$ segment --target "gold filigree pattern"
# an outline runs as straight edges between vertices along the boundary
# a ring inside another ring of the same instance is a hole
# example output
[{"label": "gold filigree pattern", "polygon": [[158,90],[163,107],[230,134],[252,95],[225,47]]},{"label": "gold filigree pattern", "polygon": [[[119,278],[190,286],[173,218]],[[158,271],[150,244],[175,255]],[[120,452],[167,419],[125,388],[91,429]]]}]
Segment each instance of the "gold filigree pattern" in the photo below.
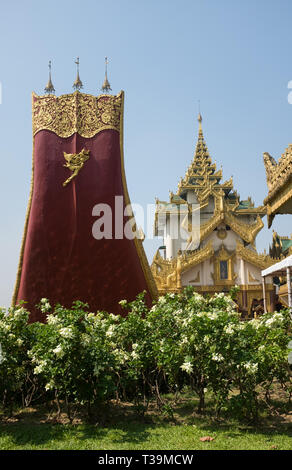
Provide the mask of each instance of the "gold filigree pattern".
[{"label": "gold filigree pattern", "polygon": [[245,241],[249,243],[253,243],[256,237],[259,232],[265,225],[258,214],[255,222],[251,224],[244,223],[239,221],[229,210],[224,214],[224,218],[226,222],[231,228],[236,233],[242,237]]},{"label": "gold filigree pattern", "polygon": [[188,270],[213,256],[214,252],[212,242],[209,242],[206,246],[190,254],[186,253],[179,254],[177,257],[171,260],[167,260],[163,259],[158,251],[157,251],[152,263],[151,268],[153,276],[157,285],[158,290],[160,293],[169,291],[169,290],[178,292],[182,289],[181,275]]},{"label": "gold filigree pattern", "polygon": [[265,269],[269,267],[277,261],[269,256],[269,255],[257,253],[257,252],[245,247],[244,246],[241,242],[237,242],[236,251],[236,253],[237,257],[241,258],[250,263],[260,268],[261,269]]},{"label": "gold filigree pattern", "polygon": [[63,166],[67,168],[73,172],[71,176],[63,183],[63,186],[66,186],[73,178],[77,176],[79,172],[84,165],[85,162],[89,159],[89,155],[90,151],[85,149],[83,149],[80,153],[76,154],[69,154],[65,152],[63,152],[66,162]]},{"label": "gold filigree pattern", "polygon": [[285,183],[292,173],[292,144],[290,144],[286,150],[282,155],[277,163],[275,159],[267,152],[263,155],[266,172],[266,178],[269,191],[268,198],[278,191],[281,186]]},{"label": "gold filigree pattern", "polygon": [[[211,275],[213,279],[215,285],[234,285],[237,275],[234,271],[234,263],[235,253],[230,253],[227,251],[222,242],[222,246],[214,258],[214,271]],[[226,274],[226,278],[221,278],[220,262],[225,260],[227,270]]]},{"label": "gold filigree pattern", "polygon": [[38,96],[33,93],[33,135],[42,130],[49,130],[61,137],[66,138],[76,133],[86,138],[91,138],[99,132],[106,129],[113,129],[119,132],[120,128],[122,97],[120,92],[117,96],[109,95],[101,95],[97,97],[76,91],[72,94],[63,95],[58,97],[53,95],[45,96]]}]

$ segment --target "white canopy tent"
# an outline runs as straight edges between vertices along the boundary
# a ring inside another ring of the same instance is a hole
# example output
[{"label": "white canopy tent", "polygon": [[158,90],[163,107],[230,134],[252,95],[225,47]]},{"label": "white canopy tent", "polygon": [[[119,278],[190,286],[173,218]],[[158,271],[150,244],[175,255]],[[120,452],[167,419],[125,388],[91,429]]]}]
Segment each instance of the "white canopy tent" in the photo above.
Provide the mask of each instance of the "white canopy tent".
[{"label": "white canopy tent", "polygon": [[266,300],[265,281],[266,276],[276,276],[285,275],[287,276],[288,298],[288,306],[292,311],[292,303],[291,282],[291,278],[292,258],[292,254],[290,256],[262,271],[261,272],[262,277],[263,281],[263,288],[264,308],[266,313]]}]

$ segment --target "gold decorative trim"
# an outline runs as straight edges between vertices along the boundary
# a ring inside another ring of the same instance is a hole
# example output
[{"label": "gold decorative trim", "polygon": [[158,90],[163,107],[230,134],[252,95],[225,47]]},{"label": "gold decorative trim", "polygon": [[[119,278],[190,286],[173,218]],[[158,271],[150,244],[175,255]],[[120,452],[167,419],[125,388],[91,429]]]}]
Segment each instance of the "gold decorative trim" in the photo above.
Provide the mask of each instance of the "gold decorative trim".
[{"label": "gold decorative trim", "polygon": [[266,171],[266,177],[269,193],[264,202],[268,202],[276,193],[280,191],[290,178],[292,174],[292,145],[291,143],[282,155],[277,163],[275,159],[266,151],[263,155],[264,163]]},{"label": "gold decorative trim", "polygon": [[100,95],[97,97],[77,91],[71,94],[62,95],[58,97],[51,95],[39,96],[33,93],[33,108],[32,112],[33,128],[33,137],[41,130],[48,130],[63,138],[67,138],[76,133],[85,138],[91,138],[103,130],[109,129],[113,129],[119,132],[122,106],[122,93],[115,96],[111,95]]},{"label": "gold decorative trim", "polygon": [[[268,229],[272,224],[273,219],[275,215],[280,213],[284,213],[281,208],[287,201],[292,199],[292,180],[289,181],[286,181],[286,183],[281,185],[281,191],[277,192],[276,194],[270,195],[263,201],[267,203],[267,205]],[[287,213],[289,212],[284,212]]]},{"label": "gold decorative trim", "polygon": [[276,262],[276,260],[271,258],[269,255],[256,253],[257,252],[245,247],[242,243],[238,241],[236,247],[236,253],[237,257],[242,258],[246,261],[262,269],[268,268]]},{"label": "gold decorative trim", "polygon": [[[150,268],[144,249],[141,238],[134,237],[134,241],[141,265],[146,281],[150,294],[153,300],[157,298],[158,294],[157,287]],[[120,96],[121,103],[120,122],[119,132],[120,136],[120,143],[121,165],[122,181],[124,192],[125,202],[126,206],[131,207],[131,203],[128,191],[125,173],[124,156],[123,126],[124,104],[124,93],[125,92],[121,91],[118,96]],[[133,212],[128,215],[135,220]],[[134,224],[133,231],[137,230],[136,229],[136,221]]]},{"label": "gold decorative trim", "polygon": [[[233,216],[232,209],[228,205],[221,196],[215,196],[215,206],[214,215],[208,220],[204,223],[200,225],[200,241],[204,240],[208,235],[214,231],[214,230],[219,224],[224,222],[225,224],[230,226],[232,230],[248,243],[253,243],[257,235],[264,225],[259,215],[258,214],[255,222],[251,224],[240,222],[234,214]],[[189,231],[191,232],[193,227],[189,223]]]},{"label": "gold decorative trim", "polygon": [[[235,253],[228,253],[224,246],[223,241],[220,249],[216,256],[214,256],[214,271],[211,275],[213,279],[214,285],[234,285],[237,275],[234,271],[234,263]],[[221,278],[220,273],[220,261],[227,261],[227,275],[226,279]]]},{"label": "gold decorative trim", "polygon": [[[13,292],[11,304],[13,308],[16,304],[17,297],[20,284],[21,276],[23,261],[25,245],[26,238],[28,227],[29,217],[31,209],[33,192],[34,186],[34,138],[33,136],[32,155],[32,160],[31,179],[29,197],[26,213],[25,220],[24,229],[22,238],[21,243],[20,253],[17,272],[16,279]],[[32,108],[33,106],[33,96],[32,98]]]},{"label": "gold decorative trim", "polygon": [[237,220],[235,216],[228,211],[226,211],[224,215],[224,219],[234,232],[241,236],[245,241],[249,243],[253,243],[256,237],[259,232],[264,226],[264,224],[259,215],[257,215],[256,223],[250,224],[244,223]]},{"label": "gold decorative trim", "polygon": [[185,253],[180,254],[175,258],[171,260],[164,260],[161,256],[158,249],[155,255],[151,266],[151,270],[159,292],[162,290],[166,291],[173,290],[180,290],[182,285],[181,280],[181,275],[193,267],[212,257],[214,253],[213,245],[211,240],[206,246],[189,254]]},{"label": "gold decorative trim", "polygon": [[219,228],[221,229],[217,229],[217,236],[220,240],[224,240],[227,236],[227,232],[225,228]]}]

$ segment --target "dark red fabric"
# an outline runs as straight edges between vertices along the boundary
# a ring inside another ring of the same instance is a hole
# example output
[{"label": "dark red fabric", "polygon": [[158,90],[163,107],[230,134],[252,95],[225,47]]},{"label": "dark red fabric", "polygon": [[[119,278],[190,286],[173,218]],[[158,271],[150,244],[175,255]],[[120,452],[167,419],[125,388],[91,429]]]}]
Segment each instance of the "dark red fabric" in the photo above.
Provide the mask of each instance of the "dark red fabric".
[{"label": "dark red fabric", "polygon": [[[109,204],[113,211],[113,231],[114,229],[114,206],[115,196],[124,196],[121,172],[121,162],[119,134],[116,130],[104,130],[89,140],[76,134],[65,139],[45,129],[36,134],[34,149],[34,188],[24,251],[22,268],[17,301],[24,300],[31,313],[29,321],[44,321],[44,315],[35,308],[41,298],[48,298],[52,304],[59,303],[70,308],[74,300],[80,300],[88,303],[91,311],[104,310],[113,313],[123,313],[118,303],[122,299],[133,300],[139,292],[146,290],[148,304],[151,299],[134,241],[126,239],[96,240],[92,234],[92,227],[97,218],[92,215],[93,207],[99,203]],[[65,160],[62,152],[78,153],[84,148],[90,150],[90,157],[78,174],[65,188],[62,183],[73,173],[64,166]]]}]

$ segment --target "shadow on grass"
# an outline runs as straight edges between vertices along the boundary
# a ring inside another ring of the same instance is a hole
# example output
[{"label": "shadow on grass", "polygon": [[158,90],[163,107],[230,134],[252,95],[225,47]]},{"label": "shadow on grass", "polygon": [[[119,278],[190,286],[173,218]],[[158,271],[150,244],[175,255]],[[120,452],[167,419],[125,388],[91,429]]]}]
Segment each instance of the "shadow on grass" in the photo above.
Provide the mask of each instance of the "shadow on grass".
[{"label": "shadow on grass", "polygon": [[196,413],[197,399],[193,397],[182,397],[176,404],[167,397],[167,401],[173,405],[176,425],[169,419],[159,413],[154,404],[149,409],[145,417],[137,416],[131,404],[124,404],[108,403],[95,410],[95,417],[94,424],[87,423],[85,415],[79,409],[73,410],[74,418],[73,424],[69,424],[65,414],[61,415],[61,423],[56,421],[56,407],[42,407],[20,410],[12,420],[6,420],[0,418],[0,448],[37,448],[82,449],[86,448],[97,449],[123,448],[140,447],[147,441],[155,442],[159,438],[161,431],[166,435],[166,445],[168,432],[174,427],[189,429],[196,428],[200,436],[211,435],[238,439],[244,436],[251,438],[258,435],[269,442],[272,437],[284,435],[292,437],[292,422],[287,421],[281,416],[272,416],[263,417],[258,425],[250,425],[239,420],[225,417],[218,420],[214,419],[214,402],[208,398],[205,413],[201,415]]},{"label": "shadow on grass", "polygon": [[[99,442],[109,447],[110,442],[117,445],[122,444],[129,443],[138,445],[146,441],[156,426],[151,417],[140,418],[127,409],[105,405],[96,416],[95,424],[87,423],[83,416],[75,416],[75,423],[69,425],[65,415],[61,415],[61,422],[56,422],[56,417],[49,413],[45,414],[43,409],[39,408],[35,409],[22,410],[11,419],[5,419],[0,420],[0,449],[9,446],[11,449],[14,445],[18,447],[50,447],[57,442],[60,447],[65,443],[70,443],[70,448],[84,448],[82,442],[87,441],[90,448],[99,448]],[[165,422],[164,426],[169,426]]]},{"label": "shadow on grass", "polygon": [[139,444],[146,441],[150,434],[147,429],[148,425],[132,426],[127,427],[123,425],[110,428],[99,428],[93,425],[77,425],[77,426],[57,424],[46,424],[30,426],[23,424],[13,424],[9,426],[5,425],[0,425],[0,434],[3,439],[3,445],[0,438],[0,448],[4,445],[7,448],[4,441],[8,441],[10,449],[12,444],[18,447],[45,447],[47,444],[49,448],[55,441],[61,446],[63,441],[65,443],[70,442],[70,448],[83,448],[82,441],[92,441],[89,448],[100,448],[99,443],[110,443],[117,444],[126,443]]}]

